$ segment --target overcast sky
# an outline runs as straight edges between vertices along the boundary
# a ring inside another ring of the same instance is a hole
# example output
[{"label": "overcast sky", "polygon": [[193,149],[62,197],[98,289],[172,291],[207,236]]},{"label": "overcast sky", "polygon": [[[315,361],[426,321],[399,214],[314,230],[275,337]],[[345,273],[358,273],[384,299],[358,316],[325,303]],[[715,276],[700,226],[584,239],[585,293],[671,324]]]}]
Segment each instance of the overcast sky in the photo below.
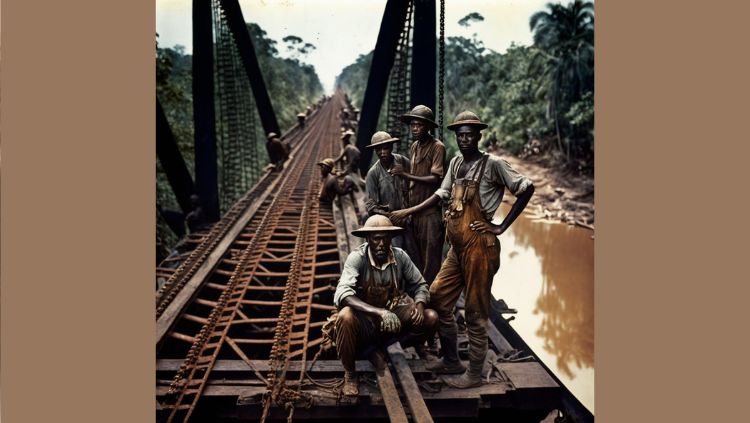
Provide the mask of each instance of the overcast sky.
[{"label": "overcast sky", "polygon": [[[269,37],[277,41],[280,53],[285,56],[282,39],[288,35],[296,35],[317,47],[304,61],[313,65],[326,91],[332,92],[334,80],[343,68],[355,61],[357,57],[374,49],[386,0],[239,0],[246,21],[255,22],[268,33]],[[549,0],[446,0],[446,36],[460,36],[471,37],[474,32],[487,47],[503,53],[512,42],[525,45],[531,44],[532,36],[528,26],[531,14],[544,9]],[[159,35],[159,46],[170,47],[178,44],[184,46],[187,52],[191,52],[191,0],[156,0],[156,31]],[[486,19],[467,28],[462,27],[456,22],[471,12],[478,12]],[[439,1],[436,14],[439,18]]]}]

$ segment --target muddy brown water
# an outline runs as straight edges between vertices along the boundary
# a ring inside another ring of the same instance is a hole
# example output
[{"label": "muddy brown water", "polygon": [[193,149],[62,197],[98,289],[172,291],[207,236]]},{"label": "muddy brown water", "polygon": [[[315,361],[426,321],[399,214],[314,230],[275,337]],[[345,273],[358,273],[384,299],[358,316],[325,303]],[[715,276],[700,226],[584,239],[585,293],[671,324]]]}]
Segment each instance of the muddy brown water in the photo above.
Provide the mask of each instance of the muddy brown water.
[{"label": "muddy brown water", "polygon": [[[505,300],[509,307],[518,311],[511,325],[540,358],[590,411],[594,412],[594,250],[593,231],[560,223],[533,220],[525,215],[520,216],[508,231],[500,236],[501,246],[501,266],[493,281],[492,292],[496,298]],[[511,207],[504,203],[496,215],[495,222],[499,222]]]}]

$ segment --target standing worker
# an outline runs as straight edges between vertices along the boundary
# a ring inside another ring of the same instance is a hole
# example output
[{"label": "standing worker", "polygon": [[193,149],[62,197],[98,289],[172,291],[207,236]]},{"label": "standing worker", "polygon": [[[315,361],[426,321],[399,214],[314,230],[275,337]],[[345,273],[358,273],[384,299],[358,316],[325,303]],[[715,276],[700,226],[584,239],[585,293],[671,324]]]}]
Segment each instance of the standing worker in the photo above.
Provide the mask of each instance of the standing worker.
[{"label": "standing worker", "polygon": [[[366,188],[367,198],[365,204],[368,216],[379,215],[387,216],[390,212],[408,207],[408,183],[403,177],[392,174],[392,169],[397,166],[407,171],[411,168],[409,159],[399,154],[393,153],[393,144],[399,142],[399,138],[394,138],[387,132],[379,131],[372,136],[370,145],[366,148],[374,150],[379,159],[369,170],[366,177]],[[406,250],[410,257],[417,258],[416,246],[410,230],[406,229],[401,235],[393,237],[393,245]]]},{"label": "standing worker", "polygon": [[[392,169],[392,173],[410,180],[409,203],[410,207],[418,205],[432,196],[439,187],[444,175],[444,166],[446,155],[446,150],[444,144],[429,132],[438,126],[434,121],[434,115],[431,109],[423,105],[419,105],[400,117],[401,122],[408,124],[414,141],[410,146],[411,166],[411,171],[397,166]],[[436,204],[412,215],[412,231],[415,239],[418,255],[415,261],[418,265],[427,282],[431,285],[440,269],[443,249],[443,242],[445,236],[440,204]],[[395,224],[403,225],[402,221]]]},{"label": "standing worker", "polygon": [[[443,355],[442,361],[426,365],[429,369],[439,373],[464,373],[457,377],[445,380],[448,385],[458,388],[467,388],[481,385],[481,373],[488,347],[487,331],[492,281],[500,263],[498,236],[505,232],[521,213],[534,193],[534,187],[531,180],[515,171],[508,162],[498,157],[481,152],[478,148],[482,130],[488,127],[470,110],[459,113],[448,128],[455,131],[460,154],[451,160],[448,173],[435,194],[417,206],[391,213],[397,221],[447,200],[449,204],[446,213],[447,238],[450,248],[437,276],[430,289],[431,305],[438,313],[440,320],[440,338]],[[464,370],[464,366],[459,362],[457,343],[457,325],[452,311],[463,289],[465,292],[465,312],[469,342],[469,368]],[[499,225],[491,223],[494,214],[501,203],[505,188],[509,189],[517,198],[508,214]]]}]

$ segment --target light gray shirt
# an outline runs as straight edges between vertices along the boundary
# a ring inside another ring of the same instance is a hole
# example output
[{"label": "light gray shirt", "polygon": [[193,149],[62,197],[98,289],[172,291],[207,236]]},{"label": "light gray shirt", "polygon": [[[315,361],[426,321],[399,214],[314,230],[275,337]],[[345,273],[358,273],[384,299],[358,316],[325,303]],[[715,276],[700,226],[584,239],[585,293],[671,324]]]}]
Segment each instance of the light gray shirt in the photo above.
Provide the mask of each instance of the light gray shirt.
[{"label": "light gray shirt", "polygon": [[[379,160],[369,170],[366,177],[366,184],[367,198],[365,204],[366,209],[369,215],[373,215],[375,209],[380,209],[380,206],[387,206],[389,211],[399,210],[407,207],[407,199],[405,195],[408,191],[408,181],[400,176],[394,176],[388,173]],[[394,164],[400,164],[405,172],[410,172],[410,159],[398,154],[393,153],[394,159]]]},{"label": "light gray shirt", "polygon": [[422,302],[426,304],[429,302],[429,288],[424,278],[404,250],[397,247],[392,247],[392,259],[381,268],[374,267],[366,253],[368,243],[365,242],[350,253],[345,263],[341,276],[334,294],[334,305],[340,309],[342,299],[357,293],[357,286],[361,286],[368,277],[369,272],[373,272],[373,280],[382,286],[386,286],[394,283],[393,276],[390,266],[395,266],[395,274],[400,283],[399,290],[404,291],[417,302]]},{"label": "light gray shirt", "polygon": [[[520,174],[505,160],[497,156],[490,154],[485,167],[484,173],[480,178],[479,188],[480,202],[488,220],[491,221],[495,212],[501,203],[506,186],[515,196],[522,193],[534,183],[528,178]],[[444,201],[449,201],[453,183],[457,179],[455,173],[463,162],[463,156],[459,153],[451,161],[446,175],[440,187],[435,193]],[[469,179],[477,170],[477,166],[481,166],[482,160],[480,159],[473,164],[464,177]]]}]

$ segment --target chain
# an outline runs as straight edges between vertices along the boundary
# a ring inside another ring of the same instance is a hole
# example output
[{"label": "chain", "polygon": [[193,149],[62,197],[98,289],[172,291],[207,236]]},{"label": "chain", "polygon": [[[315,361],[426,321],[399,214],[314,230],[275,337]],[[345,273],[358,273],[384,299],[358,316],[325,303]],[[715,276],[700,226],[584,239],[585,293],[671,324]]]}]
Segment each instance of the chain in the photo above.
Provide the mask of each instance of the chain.
[{"label": "chain", "polygon": [[443,131],[444,123],[444,90],[445,68],[445,0],[440,0],[440,27],[439,50],[439,80],[438,84],[439,94],[439,107],[438,130],[439,138],[441,141],[445,142]]}]

